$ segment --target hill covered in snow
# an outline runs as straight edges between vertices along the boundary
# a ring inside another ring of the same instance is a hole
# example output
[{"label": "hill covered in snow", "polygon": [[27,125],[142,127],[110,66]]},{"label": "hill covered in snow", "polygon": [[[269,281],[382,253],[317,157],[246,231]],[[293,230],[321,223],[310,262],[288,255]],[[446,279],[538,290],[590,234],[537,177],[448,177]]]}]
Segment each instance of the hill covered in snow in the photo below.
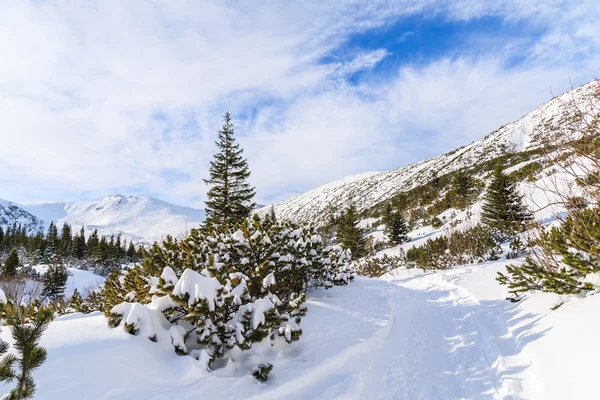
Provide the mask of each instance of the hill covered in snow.
[{"label": "hill covered in snow", "polygon": [[88,233],[95,229],[102,235],[120,234],[129,239],[139,242],[149,243],[163,239],[167,235],[178,237],[186,234],[204,220],[204,210],[178,206],[151,197],[135,196],[111,195],[95,201],[83,201],[60,203],[26,204],[20,206],[25,210],[47,224],[52,221],[59,225],[66,223],[71,224],[75,230],[84,225]]},{"label": "hill covered in snow", "polygon": [[[564,128],[571,120],[571,111],[569,104],[572,100],[583,109],[594,101],[594,92],[597,86],[594,81],[554,98],[523,117],[494,131],[483,138],[468,145],[445,154],[413,164],[382,172],[368,172],[344,178],[311,190],[299,196],[274,204],[275,211],[278,217],[285,218],[294,217],[298,219],[324,222],[331,212],[342,210],[351,199],[360,211],[371,208],[402,193],[429,182],[441,175],[454,171],[475,166],[508,154],[517,154],[535,151],[547,145],[547,139]],[[269,212],[271,206],[266,206],[258,212],[262,214]]]},{"label": "hill covered in snow", "polygon": [[43,222],[37,217],[19,205],[5,200],[0,199],[0,227],[6,228],[11,227],[14,223],[19,224],[25,227],[28,233],[35,233],[44,226]]}]

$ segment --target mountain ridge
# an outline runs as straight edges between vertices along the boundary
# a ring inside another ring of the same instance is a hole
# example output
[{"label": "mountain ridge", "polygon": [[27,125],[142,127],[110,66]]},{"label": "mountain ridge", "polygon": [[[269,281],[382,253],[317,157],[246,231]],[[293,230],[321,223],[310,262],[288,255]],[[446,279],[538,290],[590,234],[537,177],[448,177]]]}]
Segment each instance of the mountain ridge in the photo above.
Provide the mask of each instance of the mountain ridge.
[{"label": "mountain ridge", "polygon": [[96,228],[100,234],[109,235],[116,235],[120,234],[126,238],[141,243],[149,243],[161,240],[168,235],[179,237],[188,233],[190,229],[200,224],[204,219],[204,210],[175,205],[153,197],[139,196],[127,196],[119,194],[105,196],[101,199],[89,201],[60,202],[50,203],[30,203],[20,204],[21,208],[48,224],[52,221],[60,226],[65,223],[70,224],[74,230],[84,226],[88,233]]},{"label": "mountain ridge", "polygon": [[411,164],[386,171],[355,174],[326,184],[289,199],[281,201],[258,210],[259,215],[264,215],[273,207],[278,218],[293,218],[324,223],[332,212],[337,212],[343,209],[348,201],[352,200],[360,211],[366,210],[392,198],[396,195],[428,182],[441,174],[474,166],[507,154],[515,154],[537,149],[544,145],[547,138],[562,129],[569,120],[569,103],[572,99],[579,105],[585,106],[586,101],[593,101],[593,95],[597,87],[597,81],[593,81],[555,97],[517,120],[502,126],[476,141],[446,153]]}]

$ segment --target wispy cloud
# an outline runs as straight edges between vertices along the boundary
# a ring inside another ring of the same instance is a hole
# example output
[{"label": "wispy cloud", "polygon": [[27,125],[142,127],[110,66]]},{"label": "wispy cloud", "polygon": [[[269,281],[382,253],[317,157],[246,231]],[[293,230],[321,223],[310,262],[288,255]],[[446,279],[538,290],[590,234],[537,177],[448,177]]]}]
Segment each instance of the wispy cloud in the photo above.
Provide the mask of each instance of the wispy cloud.
[{"label": "wispy cloud", "polygon": [[[589,80],[600,67],[600,29],[596,22],[600,14],[594,1],[583,1],[574,6],[559,2],[509,1],[500,5],[479,1],[407,1],[403,2],[365,1],[331,2],[268,2],[259,6],[254,2],[10,2],[0,5],[0,160],[0,197],[18,201],[40,201],[101,196],[116,190],[130,190],[186,205],[200,205],[206,191],[203,182],[223,110],[230,109],[251,165],[261,201],[277,199],[355,172],[400,166],[468,142],[521,115],[550,97],[550,89],[565,90],[570,76],[578,83]],[[433,15],[456,22],[486,17],[526,21],[536,28],[536,35],[484,48],[471,57],[442,54],[426,63],[392,65],[393,73],[377,75],[377,67],[388,59],[391,50],[379,47],[351,48],[341,57],[327,58],[344,47],[350,37],[401,23],[405,16],[429,18]],[[351,79],[357,72],[375,70],[358,81]],[[508,63],[517,56],[519,63]]]}]

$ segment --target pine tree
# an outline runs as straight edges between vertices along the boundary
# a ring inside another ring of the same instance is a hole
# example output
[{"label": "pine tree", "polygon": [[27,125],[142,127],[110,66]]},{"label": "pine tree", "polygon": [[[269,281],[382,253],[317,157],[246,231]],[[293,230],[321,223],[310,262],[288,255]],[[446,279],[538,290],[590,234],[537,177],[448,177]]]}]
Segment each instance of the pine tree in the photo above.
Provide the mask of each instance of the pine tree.
[{"label": "pine tree", "polygon": [[131,241],[127,249],[126,254],[129,260],[132,260],[135,256],[136,252],[135,247],[133,241]]},{"label": "pine tree", "polygon": [[56,225],[51,221],[48,229],[47,238],[47,242],[45,250],[44,262],[48,263],[52,263],[55,258],[58,257],[59,251],[59,244],[58,231]]},{"label": "pine tree", "polygon": [[48,298],[51,302],[55,302],[63,297],[68,277],[68,271],[58,259],[54,264],[50,265],[43,276],[43,295]]},{"label": "pine tree", "polygon": [[13,249],[10,253],[4,264],[3,274],[7,276],[15,276],[17,273],[17,267],[18,267],[20,263],[19,258],[17,252]]},{"label": "pine tree", "polygon": [[367,255],[366,242],[363,230],[358,226],[359,220],[359,216],[355,204],[351,201],[348,206],[340,218],[337,225],[337,238],[342,247],[350,250],[353,258],[356,259],[363,257]]},{"label": "pine tree", "polygon": [[109,318],[109,324],[114,327],[120,323],[120,317],[112,314],[111,312],[114,306],[123,302],[126,301],[127,293],[123,285],[124,278],[122,272],[115,268],[112,273],[109,274],[102,287],[101,295],[102,299],[103,311],[106,317]]},{"label": "pine tree", "polygon": [[508,265],[506,274],[498,273],[497,280],[502,284],[507,285],[512,296],[508,300],[518,301],[522,293],[532,290],[551,292],[563,295],[577,294],[595,289],[593,284],[585,279],[588,275],[600,272],[600,209],[595,208],[580,210],[575,210],[564,220],[561,226],[552,228],[551,232],[543,232],[537,241],[534,253],[526,258],[525,263],[516,265]]},{"label": "pine tree", "polygon": [[86,248],[86,255],[91,256],[95,255],[99,244],[99,238],[97,230],[98,229],[94,230],[90,236],[87,241]]},{"label": "pine tree", "polygon": [[83,226],[80,231],[73,239],[72,252],[72,257],[78,260],[85,258],[86,249],[85,230]]},{"label": "pine tree", "polygon": [[250,171],[246,159],[242,157],[243,150],[235,142],[234,131],[229,112],[224,115],[225,122],[222,129],[219,133],[219,140],[215,143],[219,149],[218,153],[214,155],[214,159],[210,164],[210,178],[203,181],[211,187],[207,195],[206,208],[206,222],[210,224],[223,224],[231,226],[237,225],[247,218],[255,207],[255,203],[252,201],[256,191],[247,181],[250,175]]},{"label": "pine tree", "polygon": [[69,308],[77,312],[87,313],[90,311],[87,307],[83,298],[76,288],[75,289],[69,301]]},{"label": "pine tree", "polygon": [[408,239],[408,228],[406,222],[399,211],[393,212],[389,203],[388,202],[384,213],[385,233],[388,238],[392,243],[396,244],[405,243]]},{"label": "pine tree", "polygon": [[71,226],[65,222],[62,227],[60,238],[60,253],[63,259],[67,259],[68,256],[70,256],[72,249],[72,242],[73,240]]},{"label": "pine tree", "polygon": [[472,177],[468,173],[463,170],[458,170],[455,174],[449,194],[451,198],[451,204],[455,207],[462,209],[471,204],[475,197],[476,188],[475,187],[475,183]]},{"label": "pine tree", "polygon": [[[6,382],[17,381],[17,387],[10,392],[5,399],[10,400],[20,400],[32,398],[36,390],[35,381],[34,383],[32,372],[43,364],[47,356],[47,351],[39,345],[40,340],[42,336],[52,319],[53,313],[50,309],[44,308],[40,308],[32,318],[26,318],[27,312],[24,306],[19,306],[9,318],[14,345],[18,355],[11,354],[5,355],[0,364],[0,380]],[[15,371],[15,366],[19,367],[21,371]]]},{"label": "pine tree", "polygon": [[522,201],[522,197],[518,193],[515,182],[510,179],[503,171],[502,166],[498,165],[494,171],[492,176],[492,180],[484,197],[484,203],[482,207],[481,221],[497,232],[500,240],[505,240],[508,238],[513,237],[516,233],[525,231],[526,226],[526,222],[531,220],[532,216],[526,209]]}]

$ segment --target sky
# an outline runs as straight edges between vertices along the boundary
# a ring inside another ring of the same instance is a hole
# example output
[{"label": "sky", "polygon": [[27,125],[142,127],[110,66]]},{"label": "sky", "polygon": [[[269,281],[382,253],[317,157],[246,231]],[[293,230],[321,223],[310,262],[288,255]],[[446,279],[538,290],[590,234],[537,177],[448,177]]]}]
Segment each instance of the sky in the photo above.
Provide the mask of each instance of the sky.
[{"label": "sky", "polygon": [[496,1],[468,0],[204,1],[26,1],[0,2],[0,198],[21,203],[88,200],[115,194],[152,196],[180,205],[202,207],[208,189],[204,183],[225,110],[232,114],[237,138],[250,165],[259,203],[270,204],[355,173],[400,167],[463,146],[520,117],[571,86],[586,83],[600,74],[600,5],[597,0],[510,0]]}]

